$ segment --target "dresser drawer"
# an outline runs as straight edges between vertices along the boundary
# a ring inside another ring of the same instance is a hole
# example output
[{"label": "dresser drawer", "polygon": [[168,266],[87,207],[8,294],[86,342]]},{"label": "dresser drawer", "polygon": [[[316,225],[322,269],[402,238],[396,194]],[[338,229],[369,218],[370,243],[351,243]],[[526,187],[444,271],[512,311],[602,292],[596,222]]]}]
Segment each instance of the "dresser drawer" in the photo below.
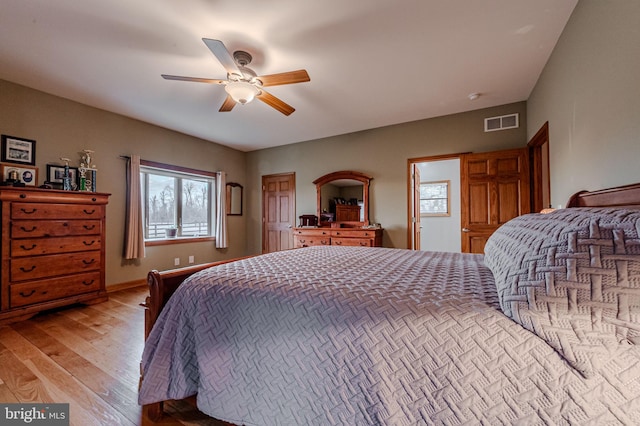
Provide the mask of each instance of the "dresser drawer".
[{"label": "dresser drawer", "polygon": [[331,238],[331,245],[344,246],[351,246],[368,247],[372,247],[374,242],[373,238],[370,239],[366,238]]},{"label": "dresser drawer", "polygon": [[104,215],[104,205],[62,204],[26,203],[15,202],[11,204],[11,219],[48,219],[52,218],[61,219],[101,219]]},{"label": "dresser drawer", "polygon": [[309,236],[318,237],[327,236],[327,237],[331,235],[331,231],[327,229],[316,229],[311,228],[307,229],[298,229],[294,230],[294,236],[304,236],[308,237]]},{"label": "dresser drawer", "polygon": [[294,246],[297,248],[322,245],[327,245],[327,246],[331,244],[331,239],[327,237],[315,236],[308,236],[306,235],[302,236],[294,235]]},{"label": "dresser drawer", "polygon": [[101,220],[17,220],[11,222],[11,238],[18,238],[53,237],[81,235],[99,235],[102,231]]},{"label": "dresser drawer", "polygon": [[58,238],[35,238],[15,240],[11,240],[11,257],[31,256],[52,254],[63,253],[80,252],[100,249],[101,243],[101,235],[90,235],[88,236],[60,237]]},{"label": "dresser drawer", "polygon": [[101,258],[99,250],[94,250],[81,253],[61,254],[42,256],[37,256],[12,259],[10,262],[10,267],[11,281],[20,281],[59,276],[95,270],[99,270],[101,265]]},{"label": "dresser drawer", "polygon": [[17,284],[10,285],[10,308],[15,308],[27,305],[50,301],[50,300],[72,296],[100,290],[100,272],[95,272],[91,273],[81,274],[61,278],[33,281]]},{"label": "dresser drawer", "polygon": [[358,238],[375,238],[376,234],[375,230],[345,230],[342,229],[338,230],[332,230],[331,233],[332,237],[337,237]]}]

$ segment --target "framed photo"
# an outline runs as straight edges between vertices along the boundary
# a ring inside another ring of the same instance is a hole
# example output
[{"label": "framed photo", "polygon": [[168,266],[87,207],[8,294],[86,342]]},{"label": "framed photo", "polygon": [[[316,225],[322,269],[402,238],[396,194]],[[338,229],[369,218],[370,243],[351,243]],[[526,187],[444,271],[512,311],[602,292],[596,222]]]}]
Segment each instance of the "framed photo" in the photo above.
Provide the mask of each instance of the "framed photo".
[{"label": "framed photo", "polygon": [[36,167],[26,166],[21,166],[9,164],[0,164],[0,172],[2,175],[2,180],[5,182],[10,179],[14,179],[18,182],[23,183],[28,186],[37,186],[38,176],[38,170]]},{"label": "framed photo", "polygon": [[421,216],[450,216],[450,181],[448,180],[443,181],[421,182],[420,185],[420,210]]},{"label": "framed photo", "polygon": [[[51,164],[47,164],[47,182],[55,188],[60,189],[63,187],[63,179],[65,166],[61,165]],[[69,167],[70,180],[73,186],[77,186],[78,171],[78,167]]]},{"label": "framed photo", "polygon": [[1,147],[2,151],[1,156],[1,162],[7,162],[28,165],[35,165],[36,158],[35,156],[36,152],[35,147],[36,141],[5,135],[1,135]]}]

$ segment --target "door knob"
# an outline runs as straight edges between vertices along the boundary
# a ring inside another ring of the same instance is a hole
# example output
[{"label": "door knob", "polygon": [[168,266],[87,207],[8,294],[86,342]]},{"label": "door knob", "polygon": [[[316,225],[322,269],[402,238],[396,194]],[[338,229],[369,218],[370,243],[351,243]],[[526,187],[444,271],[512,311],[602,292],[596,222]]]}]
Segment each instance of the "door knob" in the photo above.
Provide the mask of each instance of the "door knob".
[{"label": "door knob", "polygon": [[462,232],[463,232],[467,233],[471,231],[469,228],[462,228]]}]

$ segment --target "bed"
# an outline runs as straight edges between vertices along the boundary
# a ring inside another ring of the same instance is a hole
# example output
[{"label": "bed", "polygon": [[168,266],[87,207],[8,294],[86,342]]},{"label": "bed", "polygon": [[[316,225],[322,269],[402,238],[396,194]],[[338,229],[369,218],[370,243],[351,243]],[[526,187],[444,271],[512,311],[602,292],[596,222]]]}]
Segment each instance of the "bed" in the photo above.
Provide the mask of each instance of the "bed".
[{"label": "bed", "polygon": [[147,308],[147,338],[141,365],[142,373],[139,400],[153,418],[161,417],[163,401],[196,395],[198,408],[212,417],[235,424],[268,425],[563,424],[640,424],[640,305],[640,184],[576,194],[565,208],[546,214],[525,214],[501,226],[488,241],[484,255],[413,251],[387,248],[309,247],[162,273],[153,270],[149,275],[150,295]]}]

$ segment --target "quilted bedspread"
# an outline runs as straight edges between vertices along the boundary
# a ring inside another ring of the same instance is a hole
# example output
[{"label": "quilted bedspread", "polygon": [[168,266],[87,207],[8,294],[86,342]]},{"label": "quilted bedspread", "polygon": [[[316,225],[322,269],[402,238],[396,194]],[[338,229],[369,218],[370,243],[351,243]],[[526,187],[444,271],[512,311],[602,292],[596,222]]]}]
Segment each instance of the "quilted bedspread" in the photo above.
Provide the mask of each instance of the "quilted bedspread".
[{"label": "quilted bedspread", "polygon": [[144,377],[138,398],[141,404],[196,395],[199,409],[213,417],[240,425],[336,425],[499,424],[640,424],[640,366],[613,362],[587,380],[547,343],[502,313],[491,271],[484,264],[482,255],[408,251],[403,249],[332,247],[306,248],[273,253],[211,268],[194,275],[174,293],[148,338],[142,361]]}]

